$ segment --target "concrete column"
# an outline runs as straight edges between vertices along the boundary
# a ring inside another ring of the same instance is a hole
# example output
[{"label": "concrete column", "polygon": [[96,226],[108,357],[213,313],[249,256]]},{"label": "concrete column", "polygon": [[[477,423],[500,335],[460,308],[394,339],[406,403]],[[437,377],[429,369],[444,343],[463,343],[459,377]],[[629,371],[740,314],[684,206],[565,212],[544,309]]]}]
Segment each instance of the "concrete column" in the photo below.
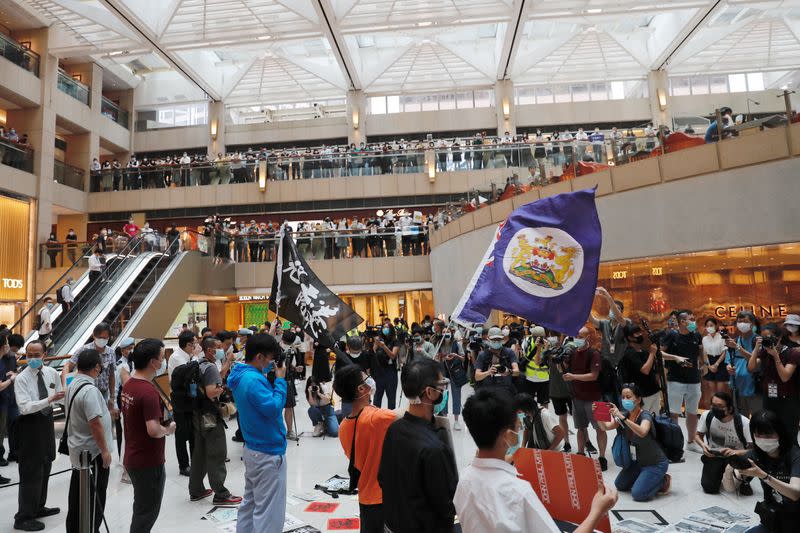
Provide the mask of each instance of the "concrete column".
[{"label": "concrete column", "polygon": [[367,100],[362,90],[356,91],[347,91],[347,99],[346,114],[348,129],[348,143],[354,143],[357,145],[362,142],[366,142],[366,133],[365,133],[367,113]]},{"label": "concrete column", "polygon": [[657,128],[662,125],[672,128],[672,115],[670,105],[668,74],[666,70],[658,70],[648,72],[649,105],[653,124]]},{"label": "concrete column", "polygon": [[[208,126],[209,130],[208,153],[214,157],[219,153],[226,153],[225,132],[225,109],[224,102],[210,102],[208,112]],[[214,137],[214,131],[216,128],[216,140]]]},{"label": "concrete column", "polygon": [[516,135],[514,87],[512,80],[498,80],[494,86],[496,116],[497,120],[497,135],[502,137],[507,130],[511,136]]},{"label": "concrete column", "polygon": [[65,153],[65,163],[74,167],[85,170],[84,179],[85,190],[89,190],[88,188],[90,179],[89,172],[93,159],[100,159],[100,142],[99,135],[95,132],[65,136],[67,145]]}]

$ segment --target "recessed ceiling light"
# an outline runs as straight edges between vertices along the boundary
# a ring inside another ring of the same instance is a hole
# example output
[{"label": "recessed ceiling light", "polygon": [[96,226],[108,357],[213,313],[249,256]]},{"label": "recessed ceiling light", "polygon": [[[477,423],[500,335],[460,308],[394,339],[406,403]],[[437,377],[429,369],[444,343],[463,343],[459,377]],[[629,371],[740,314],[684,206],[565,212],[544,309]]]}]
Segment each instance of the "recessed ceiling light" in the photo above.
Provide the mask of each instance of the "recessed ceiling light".
[{"label": "recessed ceiling light", "polygon": [[425,22],[420,22],[416,24],[419,27],[425,27],[433,25],[433,22],[429,21],[423,21]]},{"label": "recessed ceiling light", "polygon": [[601,8],[593,8],[585,10],[585,13],[590,14],[597,14],[602,12],[604,10]]},{"label": "recessed ceiling light", "polygon": [[261,36],[257,37],[257,40],[268,40],[272,39],[272,36],[268,35],[263,35],[265,36]]}]

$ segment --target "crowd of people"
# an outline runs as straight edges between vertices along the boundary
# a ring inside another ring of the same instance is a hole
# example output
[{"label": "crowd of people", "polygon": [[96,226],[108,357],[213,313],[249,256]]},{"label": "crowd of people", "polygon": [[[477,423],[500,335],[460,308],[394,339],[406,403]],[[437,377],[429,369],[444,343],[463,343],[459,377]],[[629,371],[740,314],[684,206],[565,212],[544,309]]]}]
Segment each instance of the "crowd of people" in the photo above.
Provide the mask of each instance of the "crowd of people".
[{"label": "crowd of people", "polygon": [[15,128],[11,127],[7,129],[0,125],[0,163],[16,168],[22,169],[27,166],[26,160],[31,149],[27,134],[18,134]]},{"label": "crowd of people", "polygon": [[[95,531],[102,515],[114,437],[134,494],[132,531],[149,531],[159,516],[165,478],[165,436],[174,434],[180,475],[189,477],[187,498],[194,501],[211,497],[216,505],[239,505],[238,531],[280,531],[285,511],[287,483],[286,442],[297,437],[297,395],[304,395],[314,436],[337,436],[348,462],[352,488],[358,490],[362,531],[450,531],[456,514],[464,532],[560,530],[526,481],[518,480],[514,464],[521,447],[593,456],[605,472],[611,458],[618,468],[613,488],[600,487],[580,531],[591,531],[617,499],[616,491],[629,492],[634,501],[649,501],[671,490],[670,464],[682,461],[685,451],[702,455],[698,484],[710,495],[726,490],[752,496],[752,480],[757,477],[764,495],[755,510],[761,522],[752,531],[791,531],[800,511],[800,452],[796,438],[800,414],[800,385],[796,371],[800,358],[800,316],[791,314],[779,323],[761,324],[749,311],[741,311],[732,326],[707,318],[700,329],[690,309],[669,312],[664,329],[654,332],[626,316],[624,305],[601,287],[595,292],[608,317],[593,316],[574,338],[522,321],[497,326],[465,328],[426,316],[419,324],[388,318],[359,332],[354,330],[334,344],[314,341],[297,325],[282,326],[278,320],[236,331],[182,330],[168,361],[162,340],[121,339],[112,350],[109,326],[98,324],[89,343],[67,361],[60,373],[41,361],[48,351],[42,340],[29,342],[5,329],[0,330],[0,432],[9,432],[9,458],[20,465],[20,506],[14,528],[33,532],[45,526],[37,519],[60,512],[46,506],[48,478],[55,451],[52,411],[55,402],[65,405],[70,461],[77,467],[81,450],[88,450],[92,461]],[[235,496],[226,486],[227,422],[236,411],[239,429],[232,439],[244,443],[245,494]],[[451,433],[465,427],[477,445],[478,455],[462,473],[456,466]],[[78,482],[75,472],[70,491],[68,525],[77,520]],[[165,393],[153,380],[162,374],[170,381],[172,411],[165,417]],[[398,410],[398,386],[408,405]],[[16,362],[23,357],[27,365],[20,371]],[[685,431],[676,423],[685,415]],[[595,429],[596,446],[587,428]]]},{"label": "crowd of people", "polygon": [[391,142],[342,145],[326,145],[302,148],[261,148],[222,154],[187,153],[139,158],[134,154],[125,165],[114,159],[100,163],[96,158],[91,165],[91,188],[93,192],[256,182],[259,161],[266,161],[267,179],[284,180],[413,173],[426,171],[426,151],[434,151],[437,171],[477,170],[488,168],[521,167],[539,169],[544,176],[546,163],[552,167],[562,167],[578,160],[605,163],[612,152],[619,155],[652,151],[659,143],[658,132],[650,123],[638,135],[631,129],[624,131],[615,128],[602,132],[598,126],[589,132],[583,129],[528,133],[512,135],[508,132],[496,137],[478,131],[473,137],[429,140],[407,140],[402,138]]}]

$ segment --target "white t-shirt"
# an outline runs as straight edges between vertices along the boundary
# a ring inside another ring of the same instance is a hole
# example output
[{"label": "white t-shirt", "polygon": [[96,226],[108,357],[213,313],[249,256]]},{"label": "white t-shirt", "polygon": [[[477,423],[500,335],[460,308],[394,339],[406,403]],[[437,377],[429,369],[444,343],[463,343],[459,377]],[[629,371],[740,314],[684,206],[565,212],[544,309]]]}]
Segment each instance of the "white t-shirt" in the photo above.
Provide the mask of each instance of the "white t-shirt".
[{"label": "white t-shirt", "polygon": [[40,320],[40,327],[38,331],[40,335],[46,335],[52,332],[51,316],[50,311],[46,305],[41,308],[39,312]]},{"label": "white t-shirt", "polygon": [[[742,443],[737,435],[733,418],[728,422],[724,423],[715,417],[711,421],[710,433],[706,439],[709,444],[709,448],[714,449],[728,448],[733,449],[743,449]],[[749,428],[749,421],[746,417],[739,415],[742,421],[742,430],[747,443],[752,443],[752,439]],[[697,431],[705,434],[707,430],[707,419],[711,411],[706,411],[702,415],[698,424]]]},{"label": "white t-shirt", "polygon": [[476,458],[461,474],[453,501],[464,533],[515,533],[532,532],[543,533],[547,532],[556,533],[560,531],[529,483],[517,477],[516,468],[501,460]]},{"label": "white t-shirt", "polygon": [[722,337],[717,331],[713,336],[705,335],[702,339],[702,345],[704,350],[707,355],[718,356],[724,352],[725,348],[725,342]]},{"label": "white t-shirt", "polygon": [[[554,437],[553,428],[559,425],[559,421],[555,415],[545,408],[540,408],[541,418],[544,429],[547,437],[548,443],[552,444]],[[535,423],[531,431],[531,437],[535,443],[538,439],[536,430]],[[536,446],[542,448],[544,446]]]},{"label": "white t-shirt", "polygon": [[175,348],[168,361],[167,368],[167,372],[170,378],[175,368],[181,365],[185,364],[194,359],[194,357],[178,347],[179,348]]}]

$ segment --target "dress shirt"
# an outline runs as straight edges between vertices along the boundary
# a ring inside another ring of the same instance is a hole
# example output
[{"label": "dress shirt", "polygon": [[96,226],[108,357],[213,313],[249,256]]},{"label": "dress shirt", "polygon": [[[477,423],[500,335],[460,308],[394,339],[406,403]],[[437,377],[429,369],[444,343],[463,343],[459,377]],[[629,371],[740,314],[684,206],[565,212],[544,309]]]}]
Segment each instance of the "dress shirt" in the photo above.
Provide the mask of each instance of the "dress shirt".
[{"label": "dress shirt", "polygon": [[194,357],[178,347],[179,348],[175,348],[173,352],[169,358],[167,366],[167,371],[170,378],[174,369],[181,365],[185,364],[194,359]]},{"label": "dress shirt", "polygon": [[88,269],[91,271],[95,271],[99,272],[103,270],[104,265],[103,264],[98,257],[98,256],[93,254],[88,261]]},{"label": "dress shirt", "polygon": [[74,297],[72,292],[72,288],[69,284],[65,284],[61,290],[62,294],[62,298],[65,303],[70,303],[74,302]]},{"label": "dress shirt", "polygon": [[[92,341],[80,348],[77,353],[73,354],[69,361],[77,368],[78,357],[81,352],[91,349],[96,350],[100,353],[102,365],[103,369],[95,381],[95,385],[105,395],[109,393],[110,377],[116,374],[116,356],[114,351],[111,347],[107,345],[102,349],[98,348]],[[110,391],[115,393],[117,391]]]},{"label": "dress shirt", "polygon": [[496,533],[551,532],[557,533],[561,532],[528,482],[519,478],[515,468],[501,459],[475,458],[470,465],[463,471],[454,496],[454,502],[463,533],[482,533],[490,531]]},{"label": "dress shirt", "polygon": [[41,326],[38,331],[40,335],[46,335],[51,333],[52,329],[51,316],[50,310],[46,305],[39,310],[40,321]]},{"label": "dress shirt", "polygon": [[[56,392],[60,392],[62,388],[60,375],[57,370],[45,365],[39,369],[35,370],[28,366],[19,374],[15,380],[14,389],[16,401],[19,409],[20,415],[28,415],[37,413],[51,406],[47,399],[39,399],[38,376],[41,371],[49,396]],[[60,399],[57,403],[63,403]]]}]

